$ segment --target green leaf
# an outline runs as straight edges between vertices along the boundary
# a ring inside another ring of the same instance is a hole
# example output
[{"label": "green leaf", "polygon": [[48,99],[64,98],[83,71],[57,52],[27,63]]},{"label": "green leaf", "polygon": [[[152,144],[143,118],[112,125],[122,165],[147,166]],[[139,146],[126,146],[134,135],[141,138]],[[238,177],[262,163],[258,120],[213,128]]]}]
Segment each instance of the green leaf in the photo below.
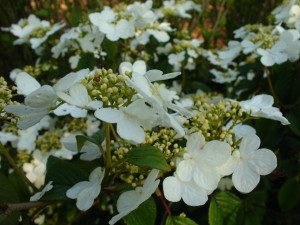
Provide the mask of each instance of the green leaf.
[{"label": "green leaf", "polygon": [[0,202],[5,203],[14,203],[19,201],[17,192],[16,191],[13,185],[6,176],[4,176],[1,172],[0,175]]},{"label": "green leaf", "polygon": [[235,224],[235,223],[237,219],[238,211],[241,205],[241,201],[238,197],[233,194],[229,192],[219,192],[215,194],[212,197],[209,208],[209,213],[208,217],[210,225]]},{"label": "green leaf", "polygon": [[300,108],[297,108],[293,110],[288,112],[286,115],[286,117],[289,121],[290,123],[289,127],[296,135],[300,136]]},{"label": "green leaf", "polygon": [[186,217],[178,216],[171,216],[173,217],[168,216],[166,221],[165,225],[198,225],[197,223],[190,219]]},{"label": "green leaf", "polygon": [[151,146],[146,146],[142,147],[138,147],[131,150],[127,153],[127,161],[132,164],[134,165],[148,167],[155,168],[161,170],[170,170],[170,168],[165,159],[163,154],[158,148]]},{"label": "green leaf", "polygon": [[123,218],[123,219],[127,225],[153,225],[155,224],[156,214],[156,209],[155,200],[154,202],[153,198],[149,198],[149,199],[141,204],[137,209],[133,211],[129,214]]},{"label": "green leaf", "polygon": [[290,179],[286,181],[281,187],[278,194],[278,201],[280,206],[283,211],[288,211],[292,209],[297,205],[300,199],[300,186],[299,182],[294,179]]},{"label": "green leaf", "polygon": [[8,178],[10,182],[14,187],[18,195],[18,199],[21,201],[28,201],[28,200],[31,195],[30,191],[29,191],[28,187],[24,181],[23,178],[20,177],[19,174],[14,171],[14,172],[9,174]]},{"label": "green leaf", "polygon": [[104,51],[107,52],[107,57],[111,60],[115,60],[116,55],[117,57],[118,49],[118,42],[114,42],[110,41],[109,40],[105,38],[102,44]]},{"label": "green leaf", "polygon": [[99,145],[103,141],[105,137],[103,131],[100,131],[95,133],[90,137],[89,137],[82,135],[76,135],[77,148],[79,152],[80,151],[85,143],[87,141],[91,142],[97,145]]},{"label": "green leaf", "polygon": [[58,158],[51,156],[50,156],[47,162],[47,171],[45,181],[46,184],[51,181],[53,181],[53,188],[48,192],[44,195],[42,199],[47,200],[53,200],[66,199],[66,191],[74,185],[79,182],[86,180],[88,180],[88,175],[84,173],[81,169],[74,164],[70,162],[62,160]]},{"label": "green leaf", "polygon": [[[0,203],[15,203],[19,201],[17,192],[16,191],[13,184],[10,182],[8,178],[1,173],[0,174]],[[20,213],[17,212],[10,215],[2,221],[0,219],[0,224],[11,225],[15,225],[19,224],[18,219],[19,221]],[[0,211],[0,216],[1,214],[1,209]]]},{"label": "green leaf", "polygon": [[91,70],[95,67],[96,63],[96,61],[93,54],[91,53],[84,53],[81,57],[78,63],[77,70],[89,68]]},{"label": "green leaf", "polygon": [[241,209],[239,211],[239,218],[242,224],[249,225],[258,225],[262,224],[262,221],[266,212],[265,203],[267,199],[267,193],[263,191],[255,191],[250,194],[243,202]]},{"label": "green leaf", "polygon": [[78,26],[79,22],[80,24],[80,20],[82,17],[82,9],[80,8],[75,7],[77,8],[72,8],[69,15],[69,19],[71,26],[74,26],[72,27]]},{"label": "green leaf", "polygon": [[98,144],[94,142],[94,140],[89,137],[81,135],[77,135],[76,137],[77,147],[78,151],[82,151],[81,150],[84,145],[86,141],[94,143],[97,145],[98,145]]},{"label": "green leaf", "polygon": [[209,224],[212,225],[223,225],[224,217],[221,210],[218,205],[216,199],[212,198],[210,202],[209,208],[209,212],[208,216]]}]

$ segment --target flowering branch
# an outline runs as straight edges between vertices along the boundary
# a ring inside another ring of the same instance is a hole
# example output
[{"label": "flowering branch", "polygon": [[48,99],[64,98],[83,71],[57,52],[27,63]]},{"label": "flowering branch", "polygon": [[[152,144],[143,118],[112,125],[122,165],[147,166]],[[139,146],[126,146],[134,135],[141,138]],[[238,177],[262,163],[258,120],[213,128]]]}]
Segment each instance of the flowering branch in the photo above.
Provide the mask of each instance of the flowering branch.
[{"label": "flowering branch", "polygon": [[8,216],[14,212],[19,211],[25,210],[38,207],[43,207],[49,204],[50,203],[42,202],[27,202],[23,203],[4,203],[0,204],[0,210],[4,211],[0,214],[0,223],[5,220]]},{"label": "flowering branch", "polygon": [[105,123],[105,131],[106,147],[106,155],[105,153],[106,157],[105,156],[106,160],[105,164],[106,172],[108,172],[111,165],[111,157],[110,140],[110,125],[109,123]]},{"label": "flowering branch", "polygon": [[16,164],[14,160],[10,155],[8,151],[6,149],[2,144],[0,141],[0,151],[5,157],[7,159],[9,163],[13,168],[19,175],[19,176],[23,178],[23,179],[35,192],[39,190],[34,186],[34,185],[24,174]]}]

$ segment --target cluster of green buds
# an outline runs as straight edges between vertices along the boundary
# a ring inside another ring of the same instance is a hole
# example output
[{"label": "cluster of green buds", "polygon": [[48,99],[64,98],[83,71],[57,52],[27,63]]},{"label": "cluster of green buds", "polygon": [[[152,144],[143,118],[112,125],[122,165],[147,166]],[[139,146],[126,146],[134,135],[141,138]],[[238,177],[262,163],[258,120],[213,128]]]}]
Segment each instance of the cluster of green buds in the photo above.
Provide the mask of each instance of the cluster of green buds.
[{"label": "cluster of green buds", "polygon": [[[86,86],[90,96],[94,100],[99,100],[103,102],[104,107],[118,108],[123,105],[129,105],[134,94],[136,93],[134,89],[131,88],[126,85],[124,75],[122,75],[115,73],[110,69],[109,70],[103,69],[96,70],[86,78],[82,80],[82,84]],[[126,73],[127,76],[131,77],[131,73]]]},{"label": "cluster of green buds", "polygon": [[52,69],[54,70],[57,69],[57,66],[48,62],[42,62],[44,63],[40,63],[34,66],[30,65],[26,65],[22,70],[27,73],[34,77],[36,77],[40,76],[43,72],[47,72]]},{"label": "cluster of green buds", "polygon": [[[127,183],[132,185],[134,187],[141,184],[141,182],[144,178],[148,171],[146,171],[142,168],[131,164],[126,161],[126,154],[136,147],[128,142],[124,140],[119,140],[117,144],[113,141],[111,141],[113,168],[111,172]],[[155,147],[161,151],[166,161],[171,167],[175,167],[175,158],[179,155],[186,151],[186,147],[182,147],[179,142],[179,139],[176,139],[176,132],[171,128],[162,128],[156,131],[146,131],[146,135],[145,142],[140,145],[140,147],[144,147],[149,146]]]},{"label": "cluster of green buds", "polygon": [[[234,150],[236,144],[234,132],[232,128],[241,121],[245,121],[249,116],[242,110],[240,105],[238,102],[225,100],[218,96],[213,97],[205,94],[197,94],[192,97],[195,103],[194,108],[198,112],[184,125],[188,128],[194,131],[198,131],[202,133],[206,139],[206,141],[217,140],[223,141],[226,140],[231,146]],[[230,121],[232,121],[232,126],[227,129],[226,130],[225,125]]]},{"label": "cluster of green buds", "polygon": [[183,146],[182,148],[178,143],[178,139],[176,139],[176,132],[171,128],[163,128],[156,131],[147,131],[146,134],[146,138],[145,145],[150,145],[160,149],[164,156],[164,157],[169,164],[170,166],[174,166],[174,164],[173,159],[181,152],[185,151]]},{"label": "cluster of green buds", "polygon": [[81,132],[87,130],[87,126],[86,119],[84,118],[72,118],[66,123],[67,129],[70,133],[72,133]]},{"label": "cluster of green buds", "polygon": [[7,83],[4,78],[4,77],[1,76],[0,79],[0,113],[1,113],[0,115],[2,119],[6,117],[6,114],[4,113],[2,113],[4,108],[8,105],[12,104],[16,104],[12,101],[13,94],[12,93],[15,89],[16,91],[16,87],[12,86],[14,87],[9,88]]},{"label": "cluster of green buds", "polygon": [[128,20],[129,21],[133,19],[132,15],[126,10],[127,6],[125,3],[122,2],[114,6],[113,11],[117,14],[117,18],[113,23],[117,24],[118,21],[122,19]]},{"label": "cluster of green buds", "polygon": [[32,32],[31,33],[29,38],[41,38],[45,36],[47,32],[52,28],[50,27],[43,27],[36,29]]},{"label": "cluster of green buds", "polygon": [[61,136],[61,132],[57,130],[53,131],[46,131],[44,134],[40,135],[36,141],[36,143],[37,149],[38,149],[42,152],[50,152],[50,151],[55,149],[56,150],[60,149],[62,147],[61,144],[60,140]]},{"label": "cluster of green buds", "polygon": [[278,33],[274,33],[273,30],[274,28],[271,26],[264,26],[260,24],[256,24],[258,25],[247,25],[247,30],[252,33],[255,33],[255,37],[254,35],[250,40],[251,42],[256,43],[262,43],[260,47],[264,48],[265,49],[271,48],[279,39],[279,35]]}]

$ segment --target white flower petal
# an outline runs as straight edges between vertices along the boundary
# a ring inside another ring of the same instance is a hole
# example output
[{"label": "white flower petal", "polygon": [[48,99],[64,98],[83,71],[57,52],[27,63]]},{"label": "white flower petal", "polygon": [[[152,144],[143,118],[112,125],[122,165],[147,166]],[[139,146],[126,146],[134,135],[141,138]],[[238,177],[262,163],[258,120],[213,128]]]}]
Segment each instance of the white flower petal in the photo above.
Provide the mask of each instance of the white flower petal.
[{"label": "white flower petal", "polygon": [[240,144],[240,150],[241,154],[246,155],[250,154],[258,149],[260,145],[260,140],[258,136],[254,134],[250,134],[250,135],[245,136],[242,140]]},{"label": "white flower petal", "polygon": [[26,96],[33,92],[41,87],[40,83],[34,78],[25,72],[20,72],[16,77],[15,84],[16,82],[18,94],[21,94]]},{"label": "white flower petal", "polygon": [[216,189],[219,181],[221,177],[220,176],[217,172],[215,167],[212,166],[203,162],[201,162],[201,166],[198,166],[194,169],[193,174],[193,179],[197,185],[203,188],[208,190],[212,190]]},{"label": "white flower petal", "polygon": [[259,149],[253,153],[249,158],[249,165],[260,175],[266,175],[270,173],[276,168],[277,164],[277,159],[275,155],[271,150],[267,149]]},{"label": "white flower petal", "polygon": [[117,123],[122,119],[124,115],[122,111],[110,108],[100,108],[102,109],[97,109],[95,112],[95,117],[106,122],[113,123]]},{"label": "white flower petal", "polygon": [[19,129],[26,129],[36,124],[42,119],[49,113],[49,110],[48,110],[44,108],[34,108],[29,106],[21,105],[9,105],[4,108],[4,109],[6,112],[16,114],[14,115],[20,116],[20,120],[19,118],[17,125]]},{"label": "white flower petal", "polygon": [[214,166],[220,166],[223,164],[230,158],[231,154],[231,149],[230,145],[224,142],[214,140],[205,144],[201,153],[203,160],[207,161],[210,164]]},{"label": "white flower petal", "polygon": [[77,197],[77,200],[76,205],[79,210],[85,211],[89,209],[93,204],[94,200],[99,194],[101,190],[100,182],[97,182],[93,183],[89,183],[90,187],[86,188],[79,193]]},{"label": "white flower petal", "polygon": [[194,170],[193,165],[193,161],[191,160],[184,160],[180,162],[177,167],[176,170],[177,175],[181,180],[186,182],[191,180],[192,179],[192,175]]},{"label": "white flower petal", "polygon": [[177,178],[172,176],[168,176],[170,177],[165,178],[163,182],[163,189],[164,195],[167,200],[172,202],[176,202],[180,201],[182,193],[181,190],[181,185]]},{"label": "white flower petal", "polygon": [[205,139],[203,135],[201,133],[197,132],[196,132],[192,134],[188,137],[186,146],[187,146],[188,151],[191,152],[195,153],[199,152],[199,150],[203,147],[205,143]]},{"label": "white flower petal", "polygon": [[259,183],[260,177],[257,173],[250,168],[247,162],[242,162],[234,172],[232,176],[232,180],[234,185],[237,190],[243,193],[248,193],[252,191],[257,185]]},{"label": "white flower petal", "polygon": [[203,188],[199,187],[193,182],[191,181],[192,182],[184,183],[182,184],[183,188],[182,194],[182,198],[185,203],[190,206],[198,206],[203,205],[207,202],[208,198],[207,193]]},{"label": "white flower petal", "polygon": [[86,181],[81,181],[83,182],[80,182],[76,184],[69,189],[67,190],[66,195],[67,197],[72,199],[76,199],[81,191],[89,187],[90,187],[90,182]]},{"label": "white flower petal", "polygon": [[36,108],[47,108],[53,106],[57,99],[57,96],[54,90],[51,86],[47,85],[45,85],[40,88],[36,90],[27,96],[24,101],[26,105]]},{"label": "white flower petal", "polygon": [[121,137],[129,141],[132,141],[136,143],[143,143],[141,142],[145,141],[145,133],[144,131],[136,120],[130,119],[127,117],[123,117],[123,119],[117,122],[117,131],[120,136]]}]

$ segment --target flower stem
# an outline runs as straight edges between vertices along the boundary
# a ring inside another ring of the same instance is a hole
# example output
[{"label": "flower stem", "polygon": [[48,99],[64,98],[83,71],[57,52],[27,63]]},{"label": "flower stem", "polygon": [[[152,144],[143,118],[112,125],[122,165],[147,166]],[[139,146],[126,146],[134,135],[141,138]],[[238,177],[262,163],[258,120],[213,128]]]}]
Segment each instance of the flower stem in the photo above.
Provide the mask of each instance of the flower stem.
[{"label": "flower stem", "polygon": [[6,148],[3,146],[1,142],[0,143],[0,151],[5,157],[9,163],[13,168],[26,183],[32,188],[35,192],[39,190],[34,186],[34,185],[25,175],[16,164],[14,160],[10,155]]},{"label": "flower stem", "polygon": [[283,105],[280,101],[276,94],[273,86],[272,83],[270,75],[270,71],[266,68],[265,72],[266,70],[266,73],[269,87],[271,91],[272,95],[277,103],[282,106]]},{"label": "flower stem", "polygon": [[109,123],[105,123],[104,125],[105,127],[105,131],[106,147],[106,152],[105,156],[106,154],[105,161],[106,159],[105,165],[106,173],[108,173],[111,166],[111,157],[110,140],[110,125]]},{"label": "flower stem", "polygon": [[172,217],[172,213],[167,203],[166,202],[166,201],[164,197],[158,187],[155,192],[158,197],[159,197],[163,204],[166,209],[167,212],[170,218],[173,220]]}]

